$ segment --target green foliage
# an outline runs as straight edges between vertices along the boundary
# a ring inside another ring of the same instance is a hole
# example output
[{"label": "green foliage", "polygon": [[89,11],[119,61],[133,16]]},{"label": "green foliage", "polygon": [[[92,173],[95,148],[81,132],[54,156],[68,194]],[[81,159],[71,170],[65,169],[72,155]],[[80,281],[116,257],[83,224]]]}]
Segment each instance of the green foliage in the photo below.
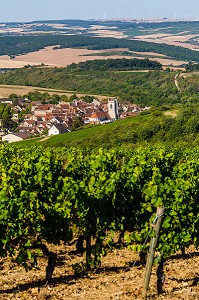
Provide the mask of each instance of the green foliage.
[{"label": "green foliage", "polygon": [[12,117],[12,112],[11,107],[7,104],[0,104],[0,115],[1,123],[1,127],[5,129],[12,129],[16,127],[16,123],[11,119]]},{"label": "green foliage", "polygon": [[84,125],[84,121],[83,121],[81,116],[76,117],[73,121],[72,126],[72,130],[75,130],[83,126]]},{"label": "green foliage", "polygon": [[191,62],[189,62],[189,63],[185,65],[185,67],[186,71],[190,71],[188,72],[193,71],[199,71],[199,64],[196,64],[195,62],[195,64]]},{"label": "green foliage", "polygon": [[11,116],[11,107],[6,104],[0,104],[0,120],[1,118],[4,122],[5,121],[11,118],[12,114]]},{"label": "green foliage", "polygon": [[199,191],[198,176],[199,167],[198,160],[198,150],[184,151],[160,147],[152,148],[145,147],[132,151],[121,151],[101,149],[89,152],[72,148],[58,148],[54,150],[49,148],[35,147],[27,149],[18,149],[2,144],[0,150],[0,169],[1,175],[0,185],[1,189],[0,198],[0,256],[14,256],[16,261],[28,269],[35,265],[38,254],[34,247],[49,242],[58,244],[62,241],[67,242],[72,240],[73,236],[83,236],[88,246],[92,239],[93,247],[87,252],[86,265],[74,266],[75,270],[98,266],[102,256],[106,254],[108,248],[114,247],[112,235],[121,230],[128,233],[125,236],[126,242],[131,248],[144,251],[148,251],[148,239],[145,245],[146,236],[151,237],[151,226],[158,206],[165,206],[165,213],[157,250],[166,257],[191,244],[199,246],[198,233],[198,224],[199,207],[197,199]]},{"label": "green foliage", "polygon": [[[175,72],[160,71],[140,72],[136,73],[132,72],[108,71],[78,71],[76,70],[70,71],[66,68],[45,69],[33,68],[30,70],[24,69],[19,69],[14,71],[10,71],[6,73],[0,74],[0,84],[10,84],[23,85],[26,80],[33,86],[40,86],[46,88],[62,89],[75,92],[74,95],[68,100],[78,99],[76,92],[87,94],[117,96],[123,100],[129,100],[136,104],[151,106],[175,104],[176,103],[198,103],[198,95],[199,91],[198,84],[199,76],[198,74],[194,74],[187,76],[178,76],[177,78],[180,89],[180,91],[178,91],[175,85]],[[59,97],[60,100],[68,101],[67,97],[54,95],[55,99],[49,100],[52,98],[48,93],[30,92],[26,95],[24,95],[32,101],[53,101],[57,102]],[[84,99],[87,101],[91,101],[88,96]]]},{"label": "green foliage", "polygon": [[[135,73],[133,72],[108,72],[96,71],[92,74],[90,74],[86,71],[76,72],[78,71],[71,72],[65,68],[53,69],[44,69],[32,68],[31,71],[26,69],[19,69],[16,71],[11,71],[0,75],[0,83],[5,84],[10,84],[23,85],[26,80],[33,86],[39,86],[47,88],[63,89],[76,92],[94,95],[100,94],[102,95],[117,96],[123,100],[129,100],[134,103],[151,106],[152,105],[171,104],[181,102],[181,95],[178,91],[174,83],[174,73],[156,71]],[[27,97],[35,101],[44,98],[40,92],[34,93],[30,92]],[[74,96],[76,98],[75,93]]]},{"label": "green foliage", "polygon": [[73,71],[97,70],[100,71],[121,70],[158,70],[162,69],[162,65],[156,61],[151,61],[148,59],[139,59],[133,58],[135,59],[128,59],[123,58],[119,59],[114,59],[98,60],[94,60],[83,62],[81,62],[77,64],[74,63],[68,66],[67,69]]}]

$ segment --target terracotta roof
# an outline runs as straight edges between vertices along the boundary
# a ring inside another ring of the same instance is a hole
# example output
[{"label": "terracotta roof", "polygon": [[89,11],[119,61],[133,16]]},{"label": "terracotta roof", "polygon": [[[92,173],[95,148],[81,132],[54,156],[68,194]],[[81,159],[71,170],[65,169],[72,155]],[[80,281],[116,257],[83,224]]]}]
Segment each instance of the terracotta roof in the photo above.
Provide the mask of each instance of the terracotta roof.
[{"label": "terracotta roof", "polygon": [[23,123],[31,124],[35,124],[35,121],[33,120],[27,120],[25,119]]},{"label": "terracotta roof", "polygon": [[39,105],[37,106],[37,110],[49,110],[50,109],[50,105],[44,105],[46,104],[43,105]]},{"label": "terracotta roof", "polygon": [[25,114],[23,115],[26,120],[26,118],[29,119],[34,115],[30,114]]},{"label": "terracotta roof", "polygon": [[135,112],[122,112],[121,117],[123,117],[123,118],[131,116],[131,117],[136,116],[139,114]]},{"label": "terracotta roof", "polygon": [[52,116],[54,118],[58,118],[63,120],[64,119],[65,119],[66,114],[60,113],[54,113],[53,111]]},{"label": "terracotta roof", "polygon": [[41,105],[41,101],[35,101],[31,103],[32,106]]},{"label": "terracotta roof", "polygon": [[100,111],[97,111],[93,113],[90,117],[91,118],[96,119],[107,118],[104,112]]},{"label": "terracotta roof", "polygon": [[59,104],[59,106],[63,109],[69,109],[70,107],[70,103],[65,103],[63,104]]}]

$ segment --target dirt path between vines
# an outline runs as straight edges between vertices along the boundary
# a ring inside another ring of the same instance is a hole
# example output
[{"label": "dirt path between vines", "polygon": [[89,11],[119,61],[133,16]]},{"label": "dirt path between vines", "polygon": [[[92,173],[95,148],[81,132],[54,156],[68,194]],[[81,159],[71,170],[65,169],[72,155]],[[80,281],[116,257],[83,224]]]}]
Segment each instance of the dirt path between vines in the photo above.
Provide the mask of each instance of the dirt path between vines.
[{"label": "dirt path between vines", "polygon": [[180,92],[180,88],[177,78],[178,80],[178,78],[180,74],[178,73],[177,73],[174,78],[174,83],[179,93]]},{"label": "dirt path between vines", "polygon": [[[40,259],[39,264],[40,269],[27,272],[21,267],[15,265],[11,260],[5,259],[0,259],[0,299],[5,300],[34,299],[45,300],[49,299],[58,300],[132,300],[142,300],[141,296],[145,267],[137,263],[133,264],[139,257],[131,251],[126,249],[113,251],[103,258],[101,267],[98,273],[91,273],[86,276],[78,278],[74,277],[72,268],[72,264],[82,261],[83,257],[68,253],[72,249],[63,245],[58,247],[49,247],[59,255],[59,261],[54,273],[53,280],[50,285],[44,286],[42,281],[45,276],[45,266],[47,261],[44,259]],[[199,300],[199,254],[194,248],[190,248],[185,257],[179,256],[175,256],[167,261],[165,269],[166,273],[166,279],[164,287],[165,293],[156,297],[156,267],[153,268],[148,299],[165,300]]]},{"label": "dirt path between vines", "polygon": [[50,136],[46,136],[41,139],[36,142],[42,142],[50,138]]}]

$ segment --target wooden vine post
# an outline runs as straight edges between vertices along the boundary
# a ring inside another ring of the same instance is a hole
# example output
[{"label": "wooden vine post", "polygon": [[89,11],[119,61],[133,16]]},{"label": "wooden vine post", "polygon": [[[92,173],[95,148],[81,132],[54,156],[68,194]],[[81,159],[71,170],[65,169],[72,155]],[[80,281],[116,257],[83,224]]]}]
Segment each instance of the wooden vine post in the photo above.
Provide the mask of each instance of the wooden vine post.
[{"label": "wooden vine post", "polygon": [[156,218],[154,222],[155,224],[153,229],[154,233],[154,236],[151,241],[150,245],[149,252],[146,265],[146,268],[144,280],[144,285],[143,289],[142,296],[144,300],[147,298],[147,293],[149,285],[152,268],[155,254],[155,250],[157,245],[159,234],[160,229],[161,227],[162,219],[164,212],[164,208],[162,207],[158,207],[157,210],[156,214]]}]

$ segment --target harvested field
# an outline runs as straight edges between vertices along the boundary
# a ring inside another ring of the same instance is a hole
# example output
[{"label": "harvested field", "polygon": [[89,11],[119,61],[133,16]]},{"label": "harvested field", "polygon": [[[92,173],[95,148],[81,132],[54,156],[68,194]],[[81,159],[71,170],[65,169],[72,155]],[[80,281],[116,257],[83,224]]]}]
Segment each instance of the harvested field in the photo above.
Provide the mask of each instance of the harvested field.
[{"label": "harvested field", "polygon": [[[101,56],[97,54],[102,53],[113,52],[119,52],[127,50],[125,49],[119,49],[121,48],[106,50],[95,50],[68,48],[54,50],[52,46],[41,50],[23,55],[17,56],[13,59],[8,56],[0,56],[0,68],[3,68],[4,65],[9,63],[11,67],[16,67],[16,63],[22,64],[21,66],[28,65],[26,64],[33,65],[38,65],[43,63],[46,65],[51,66],[64,67],[72,63],[77,63],[87,61],[89,60],[115,58],[128,58],[126,59],[138,58],[135,56],[115,55]],[[164,58],[158,56],[149,59],[155,60],[161,63],[166,66],[172,64],[176,66],[186,62],[184,61]],[[96,53],[96,55],[96,56],[92,55]],[[147,55],[144,52],[143,55]],[[146,58],[141,56],[140,58]],[[1,64],[2,61],[2,66]]]},{"label": "harvested field", "polygon": [[95,35],[95,36],[106,37],[121,38],[126,38],[129,37],[122,32],[117,30],[117,27],[113,26],[104,26],[96,25],[92,25],[90,30],[88,32]]},{"label": "harvested field", "polygon": [[164,66],[171,66],[169,65],[177,66],[183,64],[187,64],[187,62],[182,60],[176,60],[167,58],[163,59],[165,58],[150,58],[150,60],[158,61],[159,62]]},{"label": "harvested field", "polygon": [[[37,63],[44,63],[50,65],[48,64],[59,66],[65,66],[74,62],[78,63],[78,62],[87,60],[90,58],[88,57],[82,57],[83,55],[87,55],[102,52],[98,50],[76,49],[69,48],[59,49],[55,49],[57,50],[52,49],[56,46],[50,46],[35,52],[33,52],[26,54],[17,56],[11,61],[27,61]],[[2,56],[1,58],[6,60],[10,60],[10,56]],[[92,56],[92,60],[96,58]]]},{"label": "harvested field", "polygon": [[[39,64],[43,63],[47,65],[63,67],[68,65],[72,63],[77,63],[89,60],[100,59],[105,59],[104,57],[100,56],[89,56],[89,54],[102,53],[106,51],[104,50],[100,50],[102,51],[97,50],[79,49],[69,48],[59,49],[53,50],[53,47],[47,47],[43,49],[38,51],[29,53],[24,55],[16,56],[14,59],[10,60],[14,62],[19,62],[28,61],[30,65],[32,61],[34,65],[35,64]],[[5,56],[1,57],[0,58],[10,61],[9,56]],[[120,51],[120,49],[110,49],[113,51]],[[88,55],[86,56],[83,55]]]},{"label": "harvested field", "polygon": [[[33,92],[38,91],[42,93],[47,92],[51,95],[54,94],[70,96],[74,94],[74,92],[72,91],[68,91],[52,89],[36,87],[28,86],[10,85],[0,85],[0,98],[8,97],[10,94],[14,93],[18,95],[24,95],[28,93],[29,92]],[[94,96],[100,100],[107,99],[107,96],[99,95],[91,95]],[[83,96],[88,95],[90,94],[83,94],[75,92],[76,95],[80,97]]]},{"label": "harvested field", "polygon": [[93,30],[88,33],[91,33],[95,35],[95,36],[104,37],[109,37],[122,39],[123,38],[127,38],[128,36],[123,34],[122,32],[118,31],[110,30],[106,29],[102,29],[100,30]]},{"label": "harvested field", "polygon": [[189,49],[195,50],[199,49],[199,46],[190,44],[189,41],[190,39],[198,36],[199,35],[183,34],[185,35],[171,34],[162,34],[158,33],[156,34],[151,34],[139,36],[136,36],[135,38],[143,41],[150,42],[158,43],[162,44],[162,43],[170,45],[183,47]]},{"label": "harvested field", "polygon": [[[54,300],[111,300],[142,300],[141,296],[143,284],[143,279],[145,271],[145,267],[136,261],[139,257],[129,250],[115,250],[109,253],[107,257],[103,258],[101,267],[97,273],[92,273],[79,277],[74,277],[72,269],[72,264],[81,262],[83,258],[71,253],[71,248],[62,245],[57,247],[50,246],[50,249],[58,254],[58,263],[55,269],[52,283],[44,286],[45,268],[47,260],[43,258],[39,260],[39,270],[34,270],[27,272],[21,267],[18,266],[8,259],[0,259],[1,266],[0,277],[1,286],[0,291],[0,300],[38,299],[43,300],[51,299]],[[165,293],[158,296],[156,294],[156,267],[153,268],[148,299],[161,300],[199,300],[199,255],[192,247],[185,256],[174,256],[168,260],[165,266],[166,279],[164,287]]]},{"label": "harvested field", "polygon": [[3,60],[3,56],[1,60],[0,58],[0,68],[8,68],[6,69],[15,68],[21,68],[27,65],[39,65],[36,63],[25,61],[14,61],[13,59],[9,59],[6,57],[5,56]]}]

